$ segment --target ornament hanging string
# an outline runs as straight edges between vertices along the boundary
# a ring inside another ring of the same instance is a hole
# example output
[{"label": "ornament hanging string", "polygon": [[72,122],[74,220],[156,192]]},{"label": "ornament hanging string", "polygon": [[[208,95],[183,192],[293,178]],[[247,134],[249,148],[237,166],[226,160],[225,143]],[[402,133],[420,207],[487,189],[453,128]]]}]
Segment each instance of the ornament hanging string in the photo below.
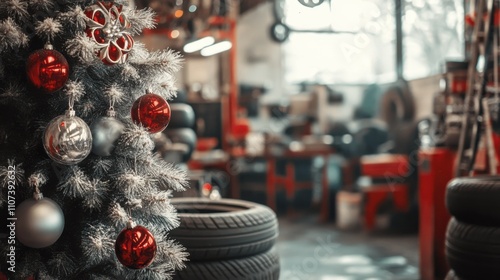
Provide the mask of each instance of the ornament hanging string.
[{"label": "ornament hanging string", "polygon": [[73,111],[75,100],[75,99],[74,95],[70,94],[72,95],[69,95],[68,102],[68,106],[69,106],[68,110],[71,111]]},{"label": "ornament hanging string", "polygon": [[109,103],[110,104],[109,111],[114,111],[115,99],[116,98],[110,98]]},{"label": "ornament hanging string", "polygon": [[36,200],[39,200],[43,198],[43,195],[40,190],[38,186],[39,185],[35,185],[35,190],[33,194],[33,198]]},{"label": "ornament hanging string", "polygon": [[114,111],[115,99],[116,98],[110,97],[109,102],[109,107],[107,112],[107,116],[110,117],[114,117],[116,116],[116,112]]},{"label": "ornament hanging string", "polygon": [[131,213],[129,213],[129,219],[126,226],[129,229],[131,229],[135,227],[136,225],[136,224],[133,220],[131,216]]},{"label": "ornament hanging string", "polygon": [[134,156],[134,170],[135,174],[139,174],[137,172],[137,156]]}]

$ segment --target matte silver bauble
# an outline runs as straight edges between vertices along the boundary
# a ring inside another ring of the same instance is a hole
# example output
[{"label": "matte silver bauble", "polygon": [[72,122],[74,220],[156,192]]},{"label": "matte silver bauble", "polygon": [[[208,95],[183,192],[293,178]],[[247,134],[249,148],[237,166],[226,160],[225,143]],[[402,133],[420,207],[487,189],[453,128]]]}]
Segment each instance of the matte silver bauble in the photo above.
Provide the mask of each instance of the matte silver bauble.
[{"label": "matte silver bauble", "polygon": [[50,246],[58,240],[64,229],[65,220],[64,219],[64,215],[59,205],[49,198],[44,198],[42,194],[35,194],[35,197],[23,201],[16,209],[16,238],[25,246],[33,248],[42,248]]},{"label": "matte silver bauble", "polygon": [[73,110],[68,110],[65,115],[61,115],[53,119],[48,125],[45,130],[43,141],[45,150],[51,159],[60,164],[67,165],[71,165],[76,164],[84,160],[90,153],[92,146],[92,135],[89,126],[80,118],[76,116]]},{"label": "matte silver bauble", "polygon": [[125,127],[123,123],[122,123],[114,117],[108,116],[107,117],[103,117],[93,122],[90,128],[91,130],[93,140],[92,145],[92,152],[99,156],[110,156],[115,147],[115,143],[122,133]]}]

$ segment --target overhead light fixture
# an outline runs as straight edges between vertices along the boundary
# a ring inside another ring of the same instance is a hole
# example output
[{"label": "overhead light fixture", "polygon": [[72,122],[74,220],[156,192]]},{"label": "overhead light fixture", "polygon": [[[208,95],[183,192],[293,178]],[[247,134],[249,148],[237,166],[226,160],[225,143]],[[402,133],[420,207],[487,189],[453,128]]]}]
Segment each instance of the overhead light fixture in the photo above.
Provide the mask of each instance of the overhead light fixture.
[{"label": "overhead light fixture", "polygon": [[211,45],[214,44],[215,40],[212,36],[208,36],[206,37],[205,37],[189,43],[184,46],[183,49],[185,53],[192,53],[201,50],[206,47]]},{"label": "overhead light fixture", "polygon": [[232,48],[232,43],[229,41],[222,41],[220,42],[204,48],[201,51],[201,55],[204,56],[209,56],[226,51]]}]

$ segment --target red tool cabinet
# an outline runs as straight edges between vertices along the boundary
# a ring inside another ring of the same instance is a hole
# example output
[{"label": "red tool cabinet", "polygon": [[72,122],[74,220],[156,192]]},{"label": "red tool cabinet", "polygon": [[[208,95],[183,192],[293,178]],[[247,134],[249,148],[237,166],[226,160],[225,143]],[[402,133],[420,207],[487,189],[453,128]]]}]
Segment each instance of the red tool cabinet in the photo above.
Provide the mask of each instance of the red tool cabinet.
[{"label": "red tool cabinet", "polygon": [[419,152],[419,192],[420,218],[420,276],[422,280],[444,279],[449,269],[446,261],[445,250],[445,240],[446,230],[450,217],[445,205],[445,196],[447,183],[453,178],[453,174],[456,155],[455,151],[445,148],[422,148]]}]

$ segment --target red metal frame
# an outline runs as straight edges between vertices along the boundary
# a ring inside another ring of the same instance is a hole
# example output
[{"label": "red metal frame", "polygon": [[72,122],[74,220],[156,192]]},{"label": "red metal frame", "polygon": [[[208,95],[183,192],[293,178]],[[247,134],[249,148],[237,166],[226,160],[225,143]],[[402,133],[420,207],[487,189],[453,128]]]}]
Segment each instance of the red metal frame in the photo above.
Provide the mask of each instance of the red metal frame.
[{"label": "red metal frame", "polygon": [[237,47],[236,20],[228,17],[218,16],[209,17],[208,24],[212,27],[224,27],[225,29],[213,31],[214,30],[209,30],[202,32],[200,36],[213,35],[218,39],[228,40],[232,43],[232,47],[229,51],[229,94],[222,97],[223,131],[223,141],[222,145],[224,150],[227,151],[231,150],[230,140],[243,140],[249,131],[249,126],[247,121],[243,119],[238,119],[237,113],[238,109],[238,97],[239,93],[237,77]]},{"label": "red metal frame", "polygon": [[292,159],[311,158],[321,156],[324,158],[324,164],[322,170],[322,189],[320,207],[320,220],[324,222],[328,221],[329,215],[329,200],[330,198],[328,182],[328,167],[329,157],[334,151],[328,147],[324,149],[297,152],[289,151],[286,152],[278,159],[287,160],[285,172],[285,176],[278,175],[276,171],[277,158],[272,155],[265,155],[267,162],[267,172],[266,193],[267,201],[266,203],[271,209],[276,210],[276,195],[277,185],[285,186],[286,196],[289,200],[293,198],[297,189],[312,188],[313,184],[310,182],[295,182],[295,167]]},{"label": "red metal frame", "polygon": [[364,212],[364,229],[368,231],[374,230],[377,211],[382,202],[387,198],[392,197],[394,204],[394,211],[405,212],[409,210],[409,187],[404,181],[408,174],[409,170],[409,161],[408,156],[400,154],[381,154],[360,157],[360,163],[363,176],[369,176],[376,179],[384,179],[387,183],[374,185],[368,188],[363,188],[362,191],[365,201],[363,206]]},{"label": "red metal frame", "polygon": [[408,185],[404,184],[397,184],[393,185],[389,184],[380,186],[376,185],[368,188],[364,188],[362,192],[365,197],[364,210],[364,226],[365,230],[372,230],[375,226],[377,210],[381,203],[391,195],[394,202],[394,211],[405,212],[409,210],[409,190]]},{"label": "red metal frame", "polygon": [[445,196],[447,184],[454,176],[454,163],[456,160],[456,151],[445,148],[428,148],[419,151],[419,187],[420,231],[419,235],[420,241],[420,276],[422,280],[444,279],[449,269],[446,259],[445,252],[445,242],[446,230],[450,217],[445,205]]}]

